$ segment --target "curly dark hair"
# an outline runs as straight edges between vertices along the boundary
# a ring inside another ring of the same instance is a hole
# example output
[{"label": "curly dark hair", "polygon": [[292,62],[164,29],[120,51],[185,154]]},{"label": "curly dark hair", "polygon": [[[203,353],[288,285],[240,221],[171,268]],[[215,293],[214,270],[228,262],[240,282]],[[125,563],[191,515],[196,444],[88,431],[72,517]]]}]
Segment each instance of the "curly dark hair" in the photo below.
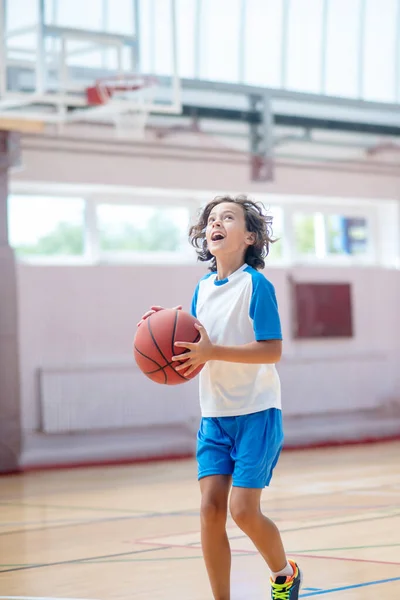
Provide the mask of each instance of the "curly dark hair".
[{"label": "curly dark hair", "polygon": [[272,238],[272,216],[267,214],[264,205],[259,202],[255,202],[251,200],[245,195],[241,195],[234,197],[226,195],[217,197],[206,205],[200,212],[198,222],[189,229],[189,241],[196,250],[198,256],[198,260],[204,262],[211,261],[209,270],[215,272],[217,268],[216,258],[208,250],[206,238],[206,230],[209,216],[211,212],[218,204],[228,202],[234,203],[240,205],[243,209],[245,217],[246,228],[248,232],[255,233],[256,239],[253,245],[248,246],[244,259],[248,265],[258,270],[265,268],[265,257],[268,256],[270,244],[278,240]]}]

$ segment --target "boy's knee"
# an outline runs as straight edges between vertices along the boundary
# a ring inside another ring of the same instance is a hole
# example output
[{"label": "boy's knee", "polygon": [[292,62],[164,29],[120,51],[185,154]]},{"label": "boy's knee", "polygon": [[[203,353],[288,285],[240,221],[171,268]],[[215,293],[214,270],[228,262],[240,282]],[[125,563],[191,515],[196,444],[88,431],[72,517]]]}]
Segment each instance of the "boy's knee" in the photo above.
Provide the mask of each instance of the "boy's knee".
[{"label": "boy's knee", "polygon": [[241,500],[231,500],[230,507],[230,511],[232,518],[238,527],[244,531],[250,530],[256,521],[259,515],[259,511],[255,511],[252,505],[247,504]]},{"label": "boy's knee", "polygon": [[225,501],[217,496],[209,495],[203,495],[201,503],[201,519],[204,524],[208,524],[225,523],[227,516],[227,507]]}]

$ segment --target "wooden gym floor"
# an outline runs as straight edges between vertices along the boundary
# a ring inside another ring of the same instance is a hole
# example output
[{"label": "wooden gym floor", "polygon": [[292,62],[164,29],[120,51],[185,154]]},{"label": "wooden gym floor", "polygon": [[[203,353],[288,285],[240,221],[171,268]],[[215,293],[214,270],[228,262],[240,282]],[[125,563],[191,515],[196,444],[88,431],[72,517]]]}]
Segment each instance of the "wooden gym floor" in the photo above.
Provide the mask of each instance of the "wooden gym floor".
[{"label": "wooden gym floor", "polygon": [[[38,472],[0,478],[0,599],[15,597],[40,598],[175,600],[212,600],[199,546],[199,498],[195,460],[128,466]],[[400,600],[400,441],[381,444],[283,453],[270,487],[263,495],[263,509],[280,527],[288,554],[302,565],[305,577],[301,598],[319,597],[346,600]],[[232,600],[259,600],[269,598],[268,570],[248,539],[229,521],[228,525],[233,553]]]}]

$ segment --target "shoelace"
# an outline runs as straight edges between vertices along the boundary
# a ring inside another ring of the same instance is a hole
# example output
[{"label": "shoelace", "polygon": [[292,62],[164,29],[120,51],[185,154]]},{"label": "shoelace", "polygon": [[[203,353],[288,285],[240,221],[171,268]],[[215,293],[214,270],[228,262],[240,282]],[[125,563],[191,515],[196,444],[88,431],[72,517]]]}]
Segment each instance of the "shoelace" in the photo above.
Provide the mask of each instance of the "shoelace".
[{"label": "shoelace", "polygon": [[280,584],[272,583],[272,590],[273,588],[272,599],[275,600],[290,600],[290,591],[292,586],[292,582],[284,584]]}]

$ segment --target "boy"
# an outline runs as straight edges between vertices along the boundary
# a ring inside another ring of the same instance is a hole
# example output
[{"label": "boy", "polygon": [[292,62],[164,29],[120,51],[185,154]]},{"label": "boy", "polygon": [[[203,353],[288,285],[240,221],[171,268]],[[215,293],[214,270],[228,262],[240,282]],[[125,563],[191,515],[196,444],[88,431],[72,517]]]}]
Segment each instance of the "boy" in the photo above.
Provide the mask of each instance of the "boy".
[{"label": "boy", "polygon": [[[271,600],[298,600],[302,575],[296,563],[287,560],[279,532],[275,524],[260,513],[261,490],[269,484],[283,444],[283,439],[279,377],[274,366],[281,358],[282,339],[279,315],[273,286],[258,270],[264,267],[271,240],[271,217],[265,215],[261,207],[244,196],[233,197],[225,196],[210,201],[201,213],[198,223],[191,228],[189,237],[201,261],[211,261],[210,272],[199,281],[192,300],[192,314],[203,324],[198,327],[201,336],[199,342],[193,344],[180,342],[175,345],[188,349],[183,363],[181,355],[173,358],[181,363],[175,368],[183,374],[189,374],[201,364],[205,365],[200,374],[200,400],[202,417],[197,439],[198,476],[201,492],[201,543],[205,562],[215,600],[230,600],[231,553],[226,528],[228,497],[231,516],[240,529],[251,539],[271,570]],[[153,307],[141,319],[145,318],[162,307]]]}]

